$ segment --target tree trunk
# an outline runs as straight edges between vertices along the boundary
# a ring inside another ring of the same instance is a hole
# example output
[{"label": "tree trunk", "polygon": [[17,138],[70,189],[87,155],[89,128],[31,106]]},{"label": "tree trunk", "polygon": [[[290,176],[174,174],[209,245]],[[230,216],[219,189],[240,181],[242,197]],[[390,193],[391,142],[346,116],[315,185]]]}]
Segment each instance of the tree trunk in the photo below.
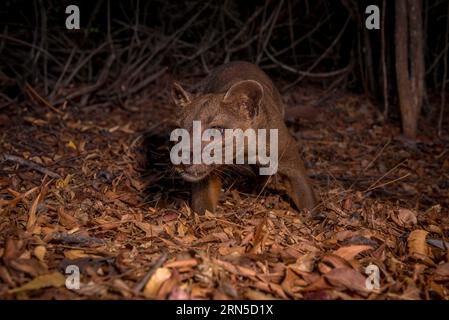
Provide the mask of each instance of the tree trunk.
[{"label": "tree trunk", "polygon": [[395,41],[396,75],[403,130],[404,134],[409,137],[414,139],[416,137],[418,122],[420,114],[424,92],[424,65],[423,42],[422,17],[422,4],[421,0],[395,0],[395,7],[396,24],[395,31]]}]

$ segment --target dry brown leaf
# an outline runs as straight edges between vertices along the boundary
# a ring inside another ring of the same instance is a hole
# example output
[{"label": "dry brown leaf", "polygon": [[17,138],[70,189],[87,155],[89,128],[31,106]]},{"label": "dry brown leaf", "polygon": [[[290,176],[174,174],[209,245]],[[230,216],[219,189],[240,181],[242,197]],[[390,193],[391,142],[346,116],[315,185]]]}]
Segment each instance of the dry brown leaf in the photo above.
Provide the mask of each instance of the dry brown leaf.
[{"label": "dry brown leaf", "polygon": [[437,293],[440,297],[444,299],[448,299],[449,297],[449,291],[445,289],[446,288],[442,285],[438,284],[433,281],[431,281],[430,284],[429,289]]},{"label": "dry brown leaf", "polygon": [[370,291],[366,287],[366,279],[361,273],[356,270],[348,268],[335,268],[323,276],[329,281],[330,285],[331,284],[338,287],[342,287],[349,290],[354,291],[363,296],[367,296]]},{"label": "dry brown leaf", "polygon": [[300,298],[300,294],[298,294],[300,287],[298,284],[302,284],[302,287],[306,286],[307,284],[304,280],[300,279],[300,278],[296,273],[289,269],[288,270],[287,268],[285,277],[282,283],[281,282],[281,286],[286,293],[292,297],[299,298]]},{"label": "dry brown leaf", "polygon": [[157,236],[163,231],[163,227],[157,225],[153,225],[149,223],[143,222],[133,221],[134,224],[138,227],[145,232],[148,237]]},{"label": "dry brown leaf", "polygon": [[321,260],[318,265],[318,268],[321,273],[324,274],[330,271],[335,268],[351,268],[351,266],[348,262],[348,261],[339,256],[338,256],[334,254],[326,254]]},{"label": "dry brown leaf", "polygon": [[58,210],[59,221],[61,225],[69,229],[72,229],[80,226],[76,218],[65,212],[64,207],[60,207]]},{"label": "dry brown leaf", "polygon": [[115,290],[119,291],[124,298],[130,298],[132,295],[131,290],[125,282],[121,279],[117,278],[112,281],[112,284]]},{"label": "dry brown leaf", "polygon": [[178,222],[177,229],[178,236],[182,237],[186,234],[188,230],[188,226],[185,224],[181,222]]},{"label": "dry brown leaf", "polygon": [[354,260],[353,259],[360,253],[369,250],[374,249],[370,246],[364,245],[351,245],[349,246],[341,247],[332,253],[348,261]]},{"label": "dry brown leaf", "polygon": [[217,259],[213,259],[213,262],[218,265],[222,267],[229,272],[234,273],[232,274],[240,275],[248,277],[254,277],[258,274],[253,270],[242,266],[236,265],[235,265],[226,261]]},{"label": "dry brown leaf", "polygon": [[198,265],[198,260],[193,258],[191,259],[178,260],[174,261],[168,262],[164,265],[164,267],[169,268],[190,268],[194,267]]},{"label": "dry brown leaf", "polygon": [[11,293],[16,293],[26,291],[33,290],[50,287],[59,287],[64,285],[66,280],[65,276],[58,272],[54,272],[54,273],[38,276],[29,282],[22,286],[8,291]]},{"label": "dry brown leaf", "polygon": [[397,221],[395,221],[399,226],[404,227],[409,227],[417,224],[417,219],[416,214],[412,211],[408,209],[401,208],[398,213],[397,216]]},{"label": "dry brown leaf", "polygon": [[3,255],[3,259],[13,259],[19,257],[21,253],[22,241],[9,238],[6,242],[5,250]]},{"label": "dry brown leaf", "polygon": [[282,286],[277,284],[266,282],[256,281],[252,286],[263,291],[274,294],[274,295],[279,297],[284,300],[288,298],[283,289]]},{"label": "dry brown leaf", "polygon": [[89,254],[82,250],[75,249],[73,250],[68,250],[64,252],[64,256],[68,259],[73,260],[90,257],[91,258],[100,258],[102,257],[97,255],[91,254]]},{"label": "dry brown leaf", "polygon": [[237,257],[235,256],[240,256],[245,253],[245,248],[243,247],[234,247],[224,246],[220,246],[218,250],[219,254],[223,256],[232,256]]},{"label": "dry brown leaf", "polygon": [[44,261],[44,259],[46,252],[46,248],[43,246],[36,246],[34,249],[34,254],[40,261]]},{"label": "dry brown leaf", "polygon": [[449,280],[449,262],[438,265],[437,268],[435,270],[434,274],[438,279],[439,280]]},{"label": "dry brown leaf", "polygon": [[355,236],[357,233],[353,231],[349,230],[338,231],[334,236],[334,238],[339,241],[343,241],[350,238]]},{"label": "dry brown leaf", "polygon": [[104,296],[108,290],[108,286],[104,284],[100,283],[96,283],[92,281],[90,281],[90,282],[86,284],[82,283],[80,284],[80,288],[76,290],[77,294],[94,297],[100,296]]},{"label": "dry brown leaf", "polygon": [[149,280],[145,286],[144,291],[143,293],[145,297],[150,298],[154,298],[156,297],[159,290],[164,282],[168,280],[171,276],[173,272],[169,269],[164,267],[159,267],[154,273]]},{"label": "dry brown leaf", "polygon": [[36,215],[37,207],[41,199],[42,195],[42,193],[39,193],[39,194],[35,199],[32,204],[31,208],[30,208],[28,217],[27,226],[26,228],[28,232],[33,232],[34,227],[37,219]]},{"label": "dry brown leaf", "polygon": [[101,229],[106,230],[111,230],[115,229],[120,226],[123,222],[124,221],[110,221],[106,219],[99,218],[95,218],[95,223],[99,225]]},{"label": "dry brown leaf", "polygon": [[171,275],[169,279],[167,281],[163,282],[159,290],[157,295],[157,299],[166,299],[174,289],[179,283],[180,279],[179,280],[179,275],[176,270],[174,270]]},{"label": "dry brown leaf", "polygon": [[406,279],[407,285],[406,289],[404,291],[401,296],[401,299],[408,300],[420,300],[420,291],[413,280],[409,279]]},{"label": "dry brown leaf", "polygon": [[191,289],[191,295],[192,299],[205,299],[209,297],[213,292],[214,291],[212,288],[202,287],[198,285],[194,285]]},{"label": "dry brown leaf", "polygon": [[14,287],[15,285],[15,284],[11,275],[6,267],[2,266],[0,266],[0,277],[4,282],[5,283],[9,285],[10,287]]},{"label": "dry brown leaf", "polygon": [[9,260],[8,264],[15,269],[21,271],[30,275],[34,277],[48,273],[47,266],[44,264],[35,259],[15,259],[10,261]]},{"label": "dry brown leaf", "polygon": [[301,289],[301,292],[306,292],[315,291],[332,289],[334,287],[327,282],[323,276],[316,278],[316,280],[312,282],[311,283],[311,284],[306,287]]},{"label": "dry brown leaf", "polygon": [[427,231],[419,229],[420,230],[415,230],[411,232],[408,238],[408,246],[410,254],[414,257],[420,259],[425,260],[429,260],[429,249],[426,242],[426,237],[428,233]]},{"label": "dry brown leaf", "polygon": [[317,257],[316,253],[308,253],[306,254],[301,256],[297,259],[295,263],[288,266],[290,268],[295,271],[310,272],[312,272],[314,268]]},{"label": "dry brown leaf", "polygon": [[201,243],[205,243],[218,241],[221,242],[225,242],[229,241],[229,239],[228,235],[224,232],[215,232],[209,234],[204,237],[201,238],[196,242]]}]

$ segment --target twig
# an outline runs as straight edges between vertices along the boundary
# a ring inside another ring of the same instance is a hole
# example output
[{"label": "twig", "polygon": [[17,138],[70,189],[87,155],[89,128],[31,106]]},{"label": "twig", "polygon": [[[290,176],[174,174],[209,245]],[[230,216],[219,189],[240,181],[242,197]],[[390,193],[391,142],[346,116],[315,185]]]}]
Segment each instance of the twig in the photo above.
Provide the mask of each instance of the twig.
[{"label": "twig", "polygon": [[285,64],[279,61],[272,56],[268,51],[269,50],[265,50],[266,55],[268,56],[271,61],[283,69],[304,77],[323,78],[330,77],[342,74],[347,72],[351,69],[352,65],[352,61],[345,67],[342,69],[337,70],[328,72],[319,72],[315,73],[308,71],[311,69],[310,68],[306,71],[299,70]]},{"label": "twig", "polygon": [[162,264],[166,261],[167,257],[167,253],[163,252],[159,258],[142,279],[141,281],[136,284],[133,290],[134,294],[138,295],[142,290],[150,279],[151,277],[158,268],[162,266]]},{"label": "twig", "polygon": [[43,105],[45,105],[55,112],[59,114],[63,114],[64,113],[53,106],[53,105],[44,98],[37,93],[32,86],[27,83],[26,83],[25,87],[27,90],[27,92],[31,93],[31,95],[39,100],[45,104]]},{"label": "twig", "polygon": [[[367,192],[374,189],[379,182],[385,177],[389,175],[389,174],[395,170],[400,166],[408,160],[403,160],[387,172],[384,174],[372,184],[363,192]],[[394,180],[393,181],[393,182],[399,180],[397,179],[401,179],[405,178],[405,176]],[[390,183],[392,182],[387,182]]]},{"label": "twig", "polygon": [[59,104],[65,100],[70,100],[80,96],[88,94],[98,89],[99,88],[106,82],[109,70],[112,64],[115,59],[115,55],[111,54],[108,59],[95,84],[88,86],[84,87],[81,89],[77,91],[70,94],[64,98],[56,101],[55,104]]},{"label": "twig", "polygon": [[32,169],[47,175],[52,178],[61,179],[62,177],[58,174],[43,167],[35,162],[21,158],[21,157],[8,154],[4,154],[3,157],[6,161],[9,161],[17,163],[20,165],[26,166]]},{"label": "twig", "polygon": [[[322,59],[328,55],[333,47],[337,44],[344,33],[348,24],[350,20],[350,18],[348,17],[342,28],[339,33],[334,40],[330,45],[321,55],[308,69],[306,72],[308,73],[312,70],[320,63]],[[285,91],[291,88],[301,81],[306,75],[305,76],[304,74],[299,77],[292,83],[282,90]]]},{"label": "twig", "polygon": [[61,73],[55,85],[54,86],[52,91],[49,96],[49,99],[52,103],[55,94],[57,91],[64,76],[65,75],[77,49],[73,48],[69,56]]},{"label": "twig", "polygon": [[373,186],[369,188],[364,191],[365,193],[371,191],[375,189],[381,188],[385,186],[396,182],[404,179],[411,175],[411,173],[406,173],[406,174],[400,177],[390,181],[384,183],[376,186],[377,185],[373,185]]},{"label": "twig", "polygon": [[0,38],[4,39],[5,40],[14,42],[30,47],[39,51],[43,53],[49,57],[54,62],[60,66],[62,66],[62,65],[59,60],[58,60],[51,54],[46,50],[38,46],[16,38],[2,34],[0,34]]}]

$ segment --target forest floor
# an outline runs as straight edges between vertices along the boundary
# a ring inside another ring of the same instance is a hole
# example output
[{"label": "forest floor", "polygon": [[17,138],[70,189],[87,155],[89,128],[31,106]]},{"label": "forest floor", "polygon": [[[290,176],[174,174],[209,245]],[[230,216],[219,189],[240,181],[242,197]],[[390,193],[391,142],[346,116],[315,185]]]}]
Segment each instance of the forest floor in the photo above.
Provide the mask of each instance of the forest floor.
[{"label": "forest floor", "polygon": [[[285,197],[266,188],[260,195],[241,192],[226,186],[217,213],[201,215],[194,214],[185,203],[189,199],[188,187],[171,170],[166,160],[168,128],[174,113],[163,90],[156,86],[145,97],[123,106],[100,105],[83,107],[67,104],[56,108],[36,99],[4,108],[0,116],[0,299],[137,299],[141,298],[176,299],[449,299],[449,144],[436,138],[435,125],[423,123],[421,133],[416,142],[402,138],[397,123],[383,123],[377,109],[365,97],[346,93],[334,94],[324,101],[320,90],[298,88],[288,98],[290,106],[318,104],[310,115],[288,121],[291,132],[298,137],[306,166],[320,196],[325,219],[315,221],[305,212],[298,212],[290,206]],[[66,289],[66,267],[76,265],[81,271],[80,289]],[[379,288],[368,289],[365,269],[369,265],[380,274]]]}]

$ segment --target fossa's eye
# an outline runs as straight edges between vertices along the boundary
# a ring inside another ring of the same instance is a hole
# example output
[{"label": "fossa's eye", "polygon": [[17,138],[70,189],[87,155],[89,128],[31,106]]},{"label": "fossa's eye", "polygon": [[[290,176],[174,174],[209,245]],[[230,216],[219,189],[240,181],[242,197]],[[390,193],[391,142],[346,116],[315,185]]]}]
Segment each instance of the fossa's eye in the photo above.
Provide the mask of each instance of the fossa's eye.
[{"label": "fossa's eye", "polygon": [[225,129],[222,127],[218,126],[215,126],[211,127],[211,129],[215,129],[219,130],[221,135],[224,135]]}]

